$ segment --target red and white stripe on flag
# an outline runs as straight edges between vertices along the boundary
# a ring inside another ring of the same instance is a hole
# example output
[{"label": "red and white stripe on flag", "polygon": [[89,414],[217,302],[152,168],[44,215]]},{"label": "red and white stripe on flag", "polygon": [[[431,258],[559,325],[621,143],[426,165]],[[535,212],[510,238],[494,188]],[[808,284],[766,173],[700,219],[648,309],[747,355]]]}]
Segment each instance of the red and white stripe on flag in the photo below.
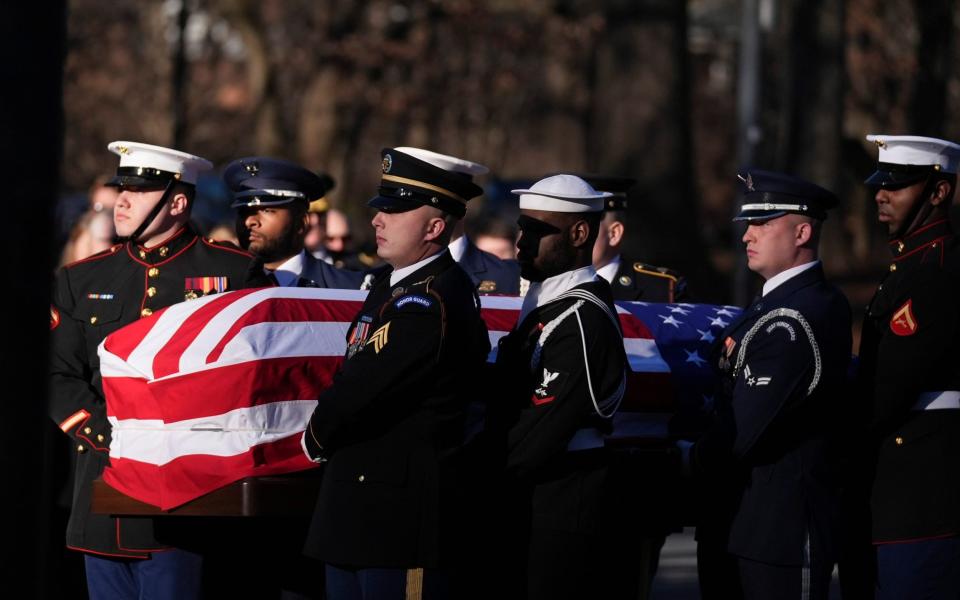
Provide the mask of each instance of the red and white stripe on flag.
[{"label": "red and white stripe on flag", "polygon": [[[313,467],[300,449],[300,437],[322,390],[328,387],[345,351],[347,327],[361,307],[366,291],[276,287],[225,293],[176,304],[127,326],[106,338],[99,348],[103,385],[112,432],[110,464],[102,477],[109,485],[131,497],[168,510],[245,477],[293,472]],[[628,311],[618,308],[632,371],[627,394],[617,419],[626,429],[637,412],[647,414],[670,410],[669,368],[661,357],[649,329]],[[482,313],[488,327],[492,346],[515,325],[522,298],[483,296]]]}]

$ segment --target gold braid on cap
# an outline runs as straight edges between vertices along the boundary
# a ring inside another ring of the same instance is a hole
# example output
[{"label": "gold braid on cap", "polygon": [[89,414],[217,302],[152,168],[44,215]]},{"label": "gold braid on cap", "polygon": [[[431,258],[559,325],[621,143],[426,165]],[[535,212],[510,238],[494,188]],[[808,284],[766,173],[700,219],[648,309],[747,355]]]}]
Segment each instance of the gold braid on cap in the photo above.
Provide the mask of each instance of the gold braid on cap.
[{"label": "gold braid on cap", "polygon": [[431,190],[442,194],[458,201],[464,204],[467,204],[467,200],[448,190],[431,184],[416,180],[392,175],[384,174],[382,176],[382,180],[397,183],[411,185]]}]

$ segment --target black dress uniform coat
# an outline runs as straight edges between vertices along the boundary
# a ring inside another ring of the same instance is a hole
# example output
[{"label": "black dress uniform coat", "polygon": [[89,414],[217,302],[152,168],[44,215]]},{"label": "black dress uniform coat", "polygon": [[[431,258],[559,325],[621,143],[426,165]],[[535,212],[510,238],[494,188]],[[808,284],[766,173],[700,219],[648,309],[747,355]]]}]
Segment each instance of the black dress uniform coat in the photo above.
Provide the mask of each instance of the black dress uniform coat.
[{"label": "black dress uniform coat", "polygon": [[52,351],[49,414],[74,441],[77,454],[72,508],[67,530],[67,546],[75,549],[107,556],[144,558],[149,550],[163,548],[154,539],[151,519],[118,519],[91,513],[91,482],[100,476],[108,461],[110,435],[100,377],[97,347],[107,335],[159,309],[202,295],[257,285],[270,285],[266,279],[251,279],[251,255],[233,246],[202,238],[188,226],[160,244],[150,249],[128,242],[64,267],[57,275],[54,301],[51,307]]},{"label": "black dress uniform coat", "polygon": [[[498,421],[508,423],[506,467],[508,475],[530,494],[532,527],[573,532],[595,533],[600,510],[600,496],[607,468],[605,456],[584,461],[585,454],[601,454],[602,444],[567,450],[577,432],[594,433],[600,436],[612,430],[611,417],[623,395],[626,370],[622,333],[603,310],[590,302],[570,295],[533,309],[499,344],[496,369],[501,394]],[[574,287],[597,296],[616,315],[609,286],[605,280],[599,279]],[[582,329],[575,314],[569,314],[545,337],[546,326],[578,303]],[[585,336],[589,372],[588,376],[581,333]],[[603,414],[599,414],[591,398],[590,386]]]},{"label": "black dress uniform coat", "polygon": [[688,300],[686,279],[674,271],[663,267],[658,267],[639,262],[635,262],[625,257],[621,256],[618,270],[611,284],[614,299],[620,301],[637,301],[667,303],[682,302]]},{"label": "black dress uniform coat", "polygon": [[729,501],[733,513],[722,527],[729,527],[728,550],[735,555],[759,562],[787,566],[803,566],[805,549],[810,547],[820,560],[832,561],[835,557],[838,504],[838,490],[836,436],[841,433],[834,423],[844,401],[843,387],[851,351],[850,306],[840,291],[826,281],[819,264],[789,279],[746,309],[742,316],[725,330],[719,341],[721,389],[717,396],[718,423],[692,448],[691,461],[695,473],[714,474],[711,497],[705,499],[719,508]]},{"label": "black dress uniform coat", "polygon": [[458,262],[472,280],[479,294],[519,295],[520,277],[520,267],[516,260],[502,260],[495,256],[478,248],[467,238],[465,251]]},{"label": "black dress uniform coat", "polygon": [[452,455],[463,440],[465,409],[475,391],[491,345],[479,311],[479,302],[470,279],[445,250],[440,256],[392,286],[387,271],[376,281],[348,331],[346,360],[330,386],[321,396],[304,438],[309,455],[328,457],[316,509],[304,549],[307,554],[338,566],[393,568],[437,567],[441,559],[441,513],[449,514],[448,494],[455,477]]},{"label": "black dress uniform coat", "polygon": [[889,242],[894,258],[865,315],[861,344],[859,381],[865,402],[863,408],[872,418],[869,430],[878,451],[872,494],[873,539],[876,543],[925,539],[960,534],[960,409],[920,410],[916,404],[924,392],[960,391],[960,249],[948,221],[943,220],[924,226],[906,238]]}]

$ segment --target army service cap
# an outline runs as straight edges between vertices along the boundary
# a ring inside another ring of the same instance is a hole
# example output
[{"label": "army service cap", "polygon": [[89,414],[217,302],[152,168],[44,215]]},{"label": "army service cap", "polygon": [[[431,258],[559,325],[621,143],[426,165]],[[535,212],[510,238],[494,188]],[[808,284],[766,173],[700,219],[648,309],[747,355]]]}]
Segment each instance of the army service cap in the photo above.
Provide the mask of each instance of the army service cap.
[{"label": "army service cap", "polygon": [[115,141],[108,144],[108,149],[121,157],[115,176],[104,185],[119,187],[124,186],[161,189],[165,187],[172,181],[196,185],[199,173],[212,169],[213,164],[206,159],[174,149],[137,142],[123,141]]},{"label": "army service cap", "polygon": [[821,221],[826,218],[827,210],[836,207],[839,202],[835,194],[815,184],[800,178],[783,173],[759,170],[748,170],[738,176],[744,187],[743,203],[737,216],[734,221],[751,221],[768,220],[788,214],[799,214],[809,216]]},{"label": "army service cap", "polygon": [[405,212],[423,206],[432,206],[456,217],[464,217],[468,200],[482,194],[482,189],[472,181],[473,175],[486,172],[486,167],[469,161],[420,149],[399,147],[383,149],[381,153],[381,181],[378,194],[368,202],[369,206],[388,213]]},{"label": "army service cap", "polygon": [[628,210],[628,194],[637,185],[637,180],[631,177],[610,175],[588,174],[580,175],[580,177],[589,183],[596,191],[609,192],[613,195],[605,199],[603,211],[624,211]]},{"label": "army service cap", "polygon": [[223,177],[234,198],[231,208],[259,206],[281,206],[296,202],[302,202],[308,205],[324,197],[328,190],[333,187],[332,178],[321,176],[293,162],[276,158],[252,156],[238,159],[231,162],[224,171]]},{"label": "army service cap", "polygon": [[918,136],[891,136],[880,134],[871,134],[866,136],[867,140],[876,144],[879,150],[878,164],[875,172],[865,180],[865,184],[890,189],[906,187],[924,179],[934,172],[956,174],[960,160],[960,145],[948,141],[935,138]]}]

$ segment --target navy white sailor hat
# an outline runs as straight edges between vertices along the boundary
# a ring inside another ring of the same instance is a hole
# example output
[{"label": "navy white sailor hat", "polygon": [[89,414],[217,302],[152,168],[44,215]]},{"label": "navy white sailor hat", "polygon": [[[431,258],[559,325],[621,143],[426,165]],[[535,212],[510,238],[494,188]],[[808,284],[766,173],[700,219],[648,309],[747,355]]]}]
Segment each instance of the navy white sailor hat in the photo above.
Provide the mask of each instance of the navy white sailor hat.
[{"label": "navy white sailor hat", "polygon": [[613,195],[605,199],[603,211],[626,211],[628,208],[628,196],[630,191],[636,186],[637,182],[635,178],[623,176],[590,174],[586,174],[579,176],[589,183],[596,191],[609,192]]},{"label": "navy white sailor hat", "polygon": [[956,174],[960,160],[960,145],[942,139],[918,136],[891,136],[879,134],[866,135],[867,140],[876,144],[879,150],[877,170],[865,180],[865,184],[892,189],[905,187],[925,179],[929,174],[938,172]]},{"label": "navy white sailor hat", "polygon": [[489,170],[482,165],[454,157],[416,148],[400,147],[383,149],[381,153],[381,181],[378,194],[368,202],[369,206],[388,213],[405,212],[423,206],[432,206],[458,217],[464,217],[468,200],[482,194],[482,189],[472,181],[474,175],[484,174]]},{"label": "navy white sailor hat", "polygon": [[275,158],[254,156],[242,158],[232,161],[224,171],[223,177],[234,198],[231,208],[258,206],[280,206],[296,202],[302,202],[308,205],[313,201],[323,198],[332,185],[332,179],[323,177],[293,162]]},{"label": "navy white sailor hat", "polygon": [[809,216],[818,220],[824,220],[827,215],[826,211],[837,206],[839,202],[835,194],[813,183],[794,176],[782,173],[752,169],[737,175],[744,187],[744,198],[739,214],[733,220],[738,221],[768,220],[788,214],[799,214]]},{"label": "navy white sailor hat", "polygon": [[597,191],[586,181],[578,176],[567,174],[558,174],[541,179],[527,189],[515,189],[510,192],[519,195],[519,208],[523,209],[570,213],[599,212],[603,210],[605,201],[614,195],[609,192]]},{"label": "navy white sailor hat", "polygon": [[172,181],[196,185],[199,173],[213,168],[213,164],[204,158],[173,149],[143,143],[126,141],[115,141],[108,144],[108,149],[121,157],[116,174],[104,185],[111,186],[126,186],[146,188],[163,188]]}]

